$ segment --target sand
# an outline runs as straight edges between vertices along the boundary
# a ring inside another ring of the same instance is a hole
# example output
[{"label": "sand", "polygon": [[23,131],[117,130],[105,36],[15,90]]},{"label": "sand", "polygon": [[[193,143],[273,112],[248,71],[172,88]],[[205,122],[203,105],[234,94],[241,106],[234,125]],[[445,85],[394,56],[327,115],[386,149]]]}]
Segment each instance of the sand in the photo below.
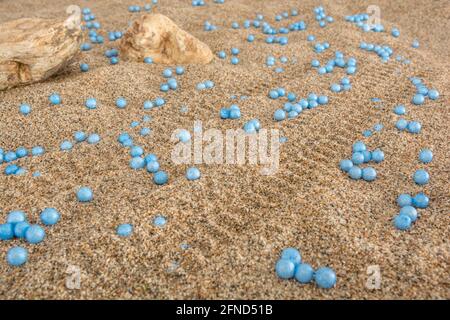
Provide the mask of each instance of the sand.
[{"label": "sand", "polygon": [[[174,20],[178,25],[209,45],[214,53],[236,46],[241,49],[240,64],[234,67],[226,60],[215,59],[208,65],[188,66],[179,81],[180,88],[168,95],[159,92],[164,66],[121,61],[113,67],[103,55],[105,49],[119,44],[96,45],[61,74],[44,82],[0,92],[0,146],[6,150],[43,144],[48,152],[43,156],[18,160],[29,172],[19,177],[0,175],[0,216],[3,220],[9,210],[25,209],[31,222],[38,222],[39,212],[45,207],[56,207],[63,217],[55,227],[46,228],[47,237],[43,243],[34,246],[18,240],[0,243],[0,297],[6,299],[105,299],[109,298],[156,299],[392,299],[450,299],[449,266],[450,127],[449,98],[450,45],[448,36],[450,7],[448,1],[370,1],[381,8],[382,22],[389,31],[395,25],[402,33],[396,40],[387,33],[364,33],[341,17],[366,11],[367,1],[247,1],[227,0],[222,6],[209,1],[206,7],[192,7],[189,1],[160,0],[159,11]],[[187,165],[172,164],[170,134],[177,128],[192,129],[194,120],[201,120],[204,128],[230,129],[240,127],[251,118],[259,118],[264,128],[279,128],[288,141],[281,146],[279,172],[272,176],[259,175],[260,166],[198,165],[203,175],[199,181],[189,183],[184,176]],[[137,14],[128,13],[127,6],[141,1],[5,0],[0,3],[0,22],[22,17],[64,17],[67,5],[74,3],[92,8],[105,30],[123,30]],[[297,7],[300,18],[308,23],[307,31],[290,33],[288,46],[266,45],[258,32],[253,44],[243,41],[250,31],[230,29],[231,22],[254,18],[256,13],[263,13],[272,24],[275,14]],[[327,265],[335,269],[338,279],[336,287],[328,290],[279,279],[274,273],[274,265],[282,249],[289,246],[299,248],[305,261],[316,267]],[[350,156],[352,142],[362,138],[362,131],[380,122],[384,125],[383,131],[363,140],[371,149],[382,148],[387,159],[376,167],[378,179],[371,183],[351,180],[338,169],[339,161]],[[309,63],[317,56],[305,38],[312,33],[321,41],[329,41],[332,47],[319,57],[326,62],[338,49],[358,60],[358,73],[351,78],[353,90],[333,95],[328,86],[344,77],[342,69],[326,76],[318,76]],[[303,97],[312,92],[329,95],[329,104],[302,114],[295,120],[273,123],[272,114],[283,102],[267,99],[268,90],[280,86]],[[129,169],[127,151],[116,142],[117,135],[126,129],[145,150],[159,155],[162,167],[170,173],[170,183],[165,186],[154,186],[148,173]],[[415,193],[425,191],[431,199],[429,208],[420,212],[420,218],[408,232],[401,232],[392,227],[392,219],[398,211],[395,199],[401,192]],[[421,107],[409,104],[415,88],[407,79],[411,76],[422,77],[427,86],[438,88],[442,97]],[[408,107],[407,119],[421,120],[424,130],[418,135],[398,132],[393,125],[397,118],[391,110],[400,102]],[[417,160],[419,150],[426,146],[434,151],[434,161],[426,166],[431,175],[430,183],[422,188],[414,184],[411,177],[416,169],[423,167]],[[100,133],[102,140],[98,145],[79,144],[70,152],[59,151],[59,144],[78,130]],[[383,64],[377,56],[357,48],[361,40],[393,46],[395,54],[389,63]],[[7,249],[20,244],[29,250],[29,262],[22,267],[13,269],[4,261]],[[233,103],[231,95],[245,95],[249,98],[238,102],[243,115],[240,120],[224,121],[219,119],[218,110]],[[312,9],[320,3],[336,21],[322,30],[313,20]],[[268,55],[296,58],[285,66],[285,72],[277,74],[263,64]],[[139,137],[137,129],[129,129],[130,121],[141,119],[144,114],[151,114],[151,136]],[[94,189],[95,201],[81,205],[75,198],[75,190],[82,185],[88,185]],[[369,266],[379,266],[382,278],[379,290],[366,287]],[[168,104],[161,110],[143,111],[142,102],[164,95]],[[136,230],[130,238],[119,238],[114,231],[119,223],[132,223]],[[213,90],[201,92],[195,90],[195,84],[208,79],[217,83]],[[61,107],[50,106],[47,97],[53,92],[59,92],[64,100]],[[18,107],[21,102],[28,102],[34,110],[27,118],[19,114]],[[87,110],[83,103],[87,97],[96,97],[100,106],[95,110]],[[152,219],[161,213],[169,220],[164,228],[154,227]],[[118,96],[127,97],[129,104],[125,110],[118,110],[113,103]],[[73,269],[81,272],[80,289],[69,289],[74,274]],[[203,26],[205,19],[218,26],[220,31],[204,32]],[[91,70],[86,73],[79,72],[79,60],[89,63]],[[394,61],[398,53],[413,62],[408,65]],[[420,49],[410,48],[414,38],[420,39]],[[30,175],[39,170],[43,175],[35,179]],[[185,114],[179,111],[183,104],[190,110]],[[383,100],[378,104],[370,101],[374,96]]]}]

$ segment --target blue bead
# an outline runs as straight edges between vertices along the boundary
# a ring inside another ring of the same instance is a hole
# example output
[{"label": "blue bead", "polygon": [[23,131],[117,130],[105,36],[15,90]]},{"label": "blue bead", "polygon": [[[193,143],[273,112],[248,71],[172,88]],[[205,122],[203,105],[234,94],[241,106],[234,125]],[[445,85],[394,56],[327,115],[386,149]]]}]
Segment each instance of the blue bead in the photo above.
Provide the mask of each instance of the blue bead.
[{"label": "blue bead", "polygon": [[357,141],[353,144],[352,148],[353,152],[361,152],[365,150],[366,150],[366,145],[361,141]]},{"label": "blue bead", "polygon": [[137,156],[138,157],[133,157],[129,162],[130,169],[131,168],[135,170],[144,168],[145,164],[145,162],[144,158]]},{"label": "blue bead", "polygon": [[372,181],[376,179],[377,174],[375,169],[371,167],[367,167],[362,170],[362,176],[363,180],[368,181]]},{"label": "blue bead", "polygon": [[384,161],[384,152],[382,151],[383,150],[377,149],[373,151],[372,150],[371,157],[372,161],[377,162],[375,163],[380,163],[380,162]]},{"label": "blue bead", "polygon": [[30,225],[25,232],[25,237],[26,241],[32,244],[36,244],[42,242],[45,237],[45,232],[43,228],[38,225]]},{"label": "blue bead", "polygon": [[317,285],[321,288],[328,289],[333,287],[336,283],[336,275],[334,271],[331,268],[327,267],[321,267],[316,271],[314,275],[314,279]]},{"label": "blue bead", "polygon": [[429,198],[423,193],[419,193],[415,195],[412,200],[412,204],[414,207],[423,209],[428,207],[429,203]]},{"label": "blue bead", "polygon": [[153,61],[152,57],[145,57],[144,59],[144,63],[148,64],[152,64],[153,62]]},{"label": "blue bead", "polygon": [[407,131],[411,133],[416,134],[420,133],[421,129],[421,124],[419,122],[415,121],[412,121],[407,124]]},{"label": "blue bead", "polygon": [[100,141],[100,137],[99,135],[94,133],[94,134],[89,135],[87,138],[87,142],[90,144],[95,144],[99,142]]},{"label": "blue bead", "polygon": [[411,206],[412,204],[412,197],[408,194],[400,194],[397,199],[397,203],[400,207]]},{"label": "blue bead", "polygon": [[26,216],[24,212],[20,210],[14,210],[10,212],[9,213],[7,217],[6,222],[7,223],[15,224],[17,223],[26,221]]},{"label": "blue bead", "polygon": [[144,102],[143,107],[145,110],[152,109],[154,106],[153,102],[149,100],[148,100]]},{"label": "blue bead", "polygon": [[277,109],[274,113],[274,120],[279,121],[281,121],[285,119],[286,117],[286,113],[285,111],[281,109]]},{"label": "blue bead", "polygon": [[417,219],[418,214],[416,209],[414,207],[410,206],[405,206],[400,209],[399,215],[403,215],[402,214],[406,215],[410,218],[412,222],[415,222]]},{"label": "blue bead", "polygon": [[354,166],[349,169],[348,174],[352,179],[357,180],[361,178],[362,176],[362,172],[361,168],[357,166]]},{"label": "blue bead", "polygon": [[352,155],[352,160],[353,164],[358,165],[364,163],[364,156],[362,152],[354,152]]},{"label": "blue bead", "polygon": [[189,180],[195,180],[199,179],[201,174],[200,173],[199,169],[195,167],[191,167],[187,169],[186,174],[186,178]]},{"label": "blue bead", "polygon": [[24,221],[22,222],[16,223],[14,226],[14,236],[15,236],[20,239],[24,238],[25,237],[25,233],[28,228],[30,225],[28,222]]},{"label": "blue bead", "polygon": [[26,116],[26,115],[30,114],[31,110],[31,107],[27,104],[21,104],[19,108],[20,113]]},{"label": "blue bead", "polygon": [[152,161],[158,161],[158,157],[154,154],[149,154],[145,156],[145,160],[147,164]]},{"label": "blue bead", "polygon": [[322,95],[318,97],[317,102],[322,105],[327,104],[328,102],[328,97],[326,96]]},{"label": "blue bead", "polygon": [[96,99],[94,98],[88,98],[85,103],[85,106],[89,109],[96,109],[97,105]]},{"label": "blue bead", "polygon": [[61,103],[61,99],[59,95],[57,93],[53,93],[53,94],[49,96],[49,100],[51,104],[55,105],[59,105]]},{"label": "blue bead", "polygon": [[231,60],[230,60],[233,65],[235,65],[239,63],[239,59],[236,57],[232,57]]},{"label": "blue bead", "polygon": [[151,129],[147,127],[143,127],[142,129],[141,127],[140,134],[142,136],[146,136],[150,134],[151,133]]},{"label": "blue bead", "polygon": [[60,213],[54,208],[46,208],[41,212],[40,217],[41,221],[43,224],[48,226],[56,224],[59,221],[60,217]]},{"label": "blue bead", "polygon": [[422,149],[419,154],[419,160],[423,163],[429,163],[431,162],[433,158],[433,154],[431,150],[427,149]]},{"label": "blue bead", "polygon": [[282,251],[280,259],[289,260],[293,262],[296,265],[300,264],[301,262],[302,261],[300,252],[297,249],[293,248],[287,248]]},{"label": "blue bead", "polygon": [[429,175],[427,171],[423,169],[419,169],[414,173],[413,178],[414,182],[419,185],[424,185],[428,183],[429,181]]},{"label": "blue bead", "polygon": [[276,99],[280,96],[279,95],[277,90],[271,90],[269,93],[269,97],[272,99]]},{"label": "blue bead", "polygon": [[176,69],[176,73],[177,75],[181,75],[184,74],[184,67],[180,66],[177,66]]},{"label": "blue bead", "polygon": [[67,151],[72,149],[73,145],[70,141],[66,140],[61,143],[60,148],[63,151]]},{"label": "blue bead", "polygon": [[362,151],[362,153],[364,157],[364,163],[368,163],[372,158],[371,152],[367,150],[363,150],[365,151]]},{"label": "blue bead", "polygon": [[410,228],[412,223],[411,219],[408,215],[404,215],[398,214],[394,219],[394,225],[397,229],[402,230],[406,230]]},{"label": "blue bead", "polygon": [[219,51],[217,55],[218,55],[218,57],[222,59],[226,58],[226,53],[223,51]]},{"label": "blue bead", "polygon": [[130,224],[122,224],[118,226],[116,231],[119,236],[123,237],[127,237],[131,235],[133,231],[133,226]]},{"label": "blue bead", "polygon": [[82,131],[78,131],[74,133],[74,138],[76,142],[83,142],[86,138],[86,134]]},{"label": "blue bead", "polygon": [[0,224],[0,240],[9,240],[13,238],[14,236],[14,224],[10,223],[5,223],[7,224]]},{"label": "blue bead", "polygon": [[398,115],[405,115],[406,113],[406,109],[404,105],[397,105],[394,109],[394,113]]},{"label": "blue bead", "polygon": [[146,169],[149,173],[154,173],[158,171],[160,167],[159,163],[155,160],[153,161],[151,161],[147,162]]},{"label": "blue bead", "polygon": [[120,97],[116,99],[116,106],[121,109],[125,108],[127,105],[127,100],[125,98],[121,97]]},{"label": "blue bead", "polygon": [[419,93],[417,94],[415,94],[412,100],[412,103],[416,105],[422,105],[424,103],[425,99],[424,95]]},{"label": "blue bead", "polygon": [[340,161],[340,169],[345,172],[348,172],[353,166],[353,162],[351,160],[345,159]]},{"label": "blue bead", "polygon": [[79,202],[89,202],[93,200],[93,194],[92,190],[88,187],[80,187],[77,192],[76,195]]},{"label": "blue bead", "polygon": [[314,269],[309,264],[305,263],[301,263],[296,267],[294,276],[297,281],[303,284],[310,283],[314,276]]},{"label": "blue bead", "polygon": [[240,52],[241,51],[237,48],[232,48],[231,50],[231,54],[234,55],[238,55]]},{"label": "blue bead", "polygon": [[112,57],[111,59],[110,57],[110,64],[113,65],[117,64],[119,61],[120,60],[116,57]]},{"label": "blue bead", "polygon": [[428,91],[428,96],[431,100],[435,100],[439,98],[439,92],[437,90],[433,89],[432,89]]},{"label": "blue bead", "polygon": [[406,129],[408,125],[408,121],[404,119],[399,119],[396,123],[395,125],[397,129],[401,131]]},{"label": "blue bead", "polygon": [[138,157],[144,154],[144,151],[142,147],[138,146],[134,146],[130,149],[130,153],[131,157]]},{"label": "blue bead", "polygon": [[6,259],[9,265],[14,266],[20,266],[26,263],[28,258],[28,252],[25,248],[16,246],[8,250],[6,257]]},{"label": "blue bead", "polygon": [[167,219],[163,216],[161,215],[156,216],[153,220],[153,224],[156,226],[161,228],[165,226],[167,222]]},{"label": "blue bead", "polygon": [[153,179],[154,183],[158,185],[163,185],[167,183],[168,179],[168,174],[164,171],[159,171],[154,174]]},{"label": "blue bead", "polygon": [[295,270],[295,264],[290,260],[281,259],[277,261],[275,268],[276,273],[280,278],[284,279],[288,279],[293,278]]}]

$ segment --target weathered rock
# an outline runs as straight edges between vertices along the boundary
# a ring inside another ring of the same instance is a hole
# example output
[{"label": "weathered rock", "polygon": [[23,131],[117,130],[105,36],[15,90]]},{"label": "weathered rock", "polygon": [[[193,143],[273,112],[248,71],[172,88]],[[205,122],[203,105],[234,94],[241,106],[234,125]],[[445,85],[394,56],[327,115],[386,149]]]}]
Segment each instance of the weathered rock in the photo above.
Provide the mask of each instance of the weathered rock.
[{"label": "weathered rock", "polygon": [[49,20],[33,18],[26,18],[7,22],[0,25],[0,90],[31,83],[45,79],[51,76],[63,68],[69,63],[79,50],[82,39],[82,31],[79,23],[73,23],[73,16],[65,21]]},{"label": "weathered rock", "polygon": [[155,13],[143,15],[132,24],[123,37],[120,45],[121,57],[127,59],[138,61],[142,61],[146,57],[151,57],[155,63],[170,64],[207,64],[212,60],[213,55],[210,49],[207,45],[178,27],[171,19],[161,14]]}]

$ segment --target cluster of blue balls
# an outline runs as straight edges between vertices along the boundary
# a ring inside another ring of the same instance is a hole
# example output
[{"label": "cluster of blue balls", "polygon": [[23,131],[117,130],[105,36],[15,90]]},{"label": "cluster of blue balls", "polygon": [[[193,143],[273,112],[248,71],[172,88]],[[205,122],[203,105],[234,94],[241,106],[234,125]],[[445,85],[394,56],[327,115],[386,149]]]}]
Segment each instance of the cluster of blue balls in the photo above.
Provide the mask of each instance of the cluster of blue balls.
[{"label": "cluster of blue balls", "polygon": [[0,164],[5,163],[9,163],[4,170],[5,175],[21,175],[26,173],[26,170],[22,167],[14,163],[13,162],[31,155],[32,156],[39,156],[45,153],[45,149],[41,146],[37,146],[33,147],[30,152],[27,148],[20,146],[15,151],[11,150],[6,152],[0,147]]},{"label": "cluster of blue balls", "polygon": [[425,101],[426,97],[432,100],[437,100],[439,97],[439,92],[435,89],[430,89],[425,85],[421,79],[416,77],[413,77],[409,79],[416,88],[416,92],[411,101],[414,105],[422,105]]},{"label": "cluster of blue balls", "polygon": [[330,47],[330,44],[327,42],[322,42],[324,43],[318,42],[314,44],[313,48],[316,53],[321,53],[323,52]]},{"label": "cluster of blue balls", "polygon": [[352,88],[350,80],[348,77],[343,77],[341,80],[340,84],[336,83],[332,83],[330,87],[330,90],[335,93],[338,93],[343,91],[347,91],[351,89]]},{"label": "cluster of blue balls", "polygon": [[191,6],[205,6],[205,1],[203,0],[192,0],[191,4],[193,5]]},{"label": "cluster of blue balls", "polygon": [[296,9],[292,9],[290,13],[287,11],[285,11],[279,14],[276,14],[275,19],[276,21],[280,21],[284,19],[288,19],[291,16],[298,16],[298,11]]},{"label": "cluster of blue balls", "polygon": [[294,248],[287,248],[282,251],[280,258],[275,266],[276,275],[282,279],[290,279],[295,278],[299,283],[304,284],[310,283],[313,280],[319,288],[325,289],[329,289],[335,286],[337,278],[334,270],[328,267],[324,267],[318,268],[315,272],[310,264],[302,262],[302,258],[300,252]]},{"label": "cluster of blue balls", "polygon": [[203,27],[205,32],[206,31],[214,31],[218,29],[216,25],[211,24],[209,21],[205,21]]},{"label": "cluster of blue balls", "polygon": [[231,120],[239,119],[241,116],[241,112],[239,106],[235,104],[233,104],[228,108],[221,108],[220,113],[220,118],[223,119],[233,119]]},{"label": "cluster of blue balls", "polygon": [[319,22],[319,26],[321,27],[325,27],[328,23],[330,23],[334,22],[334,18],[330,16],[326,15],[326,13],[323,7],[321,6],[319,6],[314,8],[315,20]]},{"label": "cluster of blue balls", "polygon": [[109,41],[113,42],[114,41],[118,40],[122,38],[123,34],[121,31],[112,31],[108,32],[108,37]]},{"label": "cluster of blue balls", "polygon": [[[0,240],[4,241],[14,239],[12,238],[24,239],[31,244],[37,244],[43,241],[46,235],[44,228],[36,224],[30,224],[27,220],[25,212],[20,210],[16,210],[9,212],[5,223],[0,225]],[[17,246],[8,250],[6,258],[8,263],[13,266],[19,266],[25,264],[28,258],[28,252],[25,248]],[[51,226],[56,224],[60,219],[60,213],[54,208],[46,208],[40,212],[40,220],[44,226]]]},{"label": "cluster of blue balls", "polygon": [[119,57],[118,59],[119,53],[119,52],[116,48],[112,48],[105,51],[105,56],[110,59],[110,64],[113,65],[117,64],[119,61]]},{"label": "cluster of blue balls", "polygon": [[384,32],[385,30],[384,26],[381,24],[369,24],[365,22],[368,21],[369,17],[370,16],[366,13],[362,13],[364,14],[357,14],[344,17],[346,21],[353,23],[358,27],[365,32],[373,31],[374,32]]},{"label": "cluster of blue balls", "polygon": [[374,168],[369,166],[361,169],[360,165],[371,162],[379,163],[384,161],[384,152],[380,149],[376,149],[372,151],[369,151],[364,143],[360,141],[358,141],[353,144],[352,151],[353,151],[351,159],[345,159],[340,161],[340,169],[348,174],[351,179],[357,180],[362,179],[369,182],[375,180],[377,176],[377,172]]},{"label": "cluster of blue balls", "polygon": [[354,75],[357,70],[357,60],[352,57],[346,59],[343,53],[339,51],[335,51],[335,58],[329,59],[325,65],[321,67],[320,61],[316,59],[312,60],[311,65],[313,68],[317,68],[318,75],[322,75],[328,73],[332,73],[336,67],[345,69],[348,75]]},{"label": "cluster of blue balls", "polygon": [[153,174],[153,182],[158,185],[163,185],[167,183],[169,178],[167,172],[160,170],[160,165],[158,161],[158,157],[154,154],[149,154],[145,155],[143,148],[139,146],[134,144],[133,139],[126,131],[118,135],[118,142],[124,147],[129,148],[129,153],[131,157],[129,164],[130,168],[134,170],[146,169],[149,173]]},{"label": "cluster of blue balls", "polygon": [[246,133],[250,134],[258,132],[261,129],[261,125],[259,120],[257,119],[251,119],[244,124],[243,129]]},{"label": "cluster of blue balls", "polygon": [[206,81],[201,82],[196,85],[196,89],[199,90],[212,89],[214,86],[215,85],[213,81],[209,80],[204,80]]},{"label": "cluster of blue balls", "polygon": [[404,131],[405,130],[410,133],[415,134],[416,134],[420,133],[422,126],[420,122],[416,121],[409,121],[402,118],[400,118],[395,124],[396,128],[400,131]]},{"label": "cluster of blue balls", "polygon": [[[401,207],[400,211],[398,215],[394,217],[394,225],[397,229],[402,230],[408,230],[417,219],[418,218],[418,214],[416,209],[420,208],[421,209],[427,208],[429,204],[429,198],[425,194],[421,192],[412,197],[408,194],[403,194],[399,195],[397,199],[397,204]],[[423,185],[429,182],[429,175],[427,171],[423,169],[420,169],[414,172],[413,178],[414,182],[419,185]],[[433,158],[433,154],[431,150],[426,148],[421,150],[418,157],[420,162],[424,164],[427,164],[431,162]]]},{"label": "cluster of blue balls", "polygon": [[383,62],[387,62],[390,58],[393,53],[393,49],[390,47],[386,45],[380,45],[362,42],[361,42],[359,47],[363,50],[376,53],[381,59]]}]

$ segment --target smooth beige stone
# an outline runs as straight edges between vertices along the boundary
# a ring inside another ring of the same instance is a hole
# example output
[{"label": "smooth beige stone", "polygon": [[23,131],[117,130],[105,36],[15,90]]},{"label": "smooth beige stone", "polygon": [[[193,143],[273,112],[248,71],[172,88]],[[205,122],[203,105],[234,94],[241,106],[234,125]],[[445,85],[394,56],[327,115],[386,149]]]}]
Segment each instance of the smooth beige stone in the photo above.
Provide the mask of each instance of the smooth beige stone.
[{"label": "smooth beige stone", "polygon": [[2,90],[20,85],[28,84],[46,79],[53,75],[70,63],[72,59],[79,51],[82,40],[82,33],[79,21],[70,16],[66,21],[62,21],[33,18],[26,18],[7,22],[0,25],[0,90]]},{"label": "smooth beige stone", "polygon": [[121,41],[120,48],[122,58],[129,59],[142,62],[145,57],[151,57],[155,63],[168,64],[207,64],[213,59],[213,55],[210,49],[207,45],[178,27],[172,20],[161,14],[153,13],[143,15],[132,24],[125,34]]}]

